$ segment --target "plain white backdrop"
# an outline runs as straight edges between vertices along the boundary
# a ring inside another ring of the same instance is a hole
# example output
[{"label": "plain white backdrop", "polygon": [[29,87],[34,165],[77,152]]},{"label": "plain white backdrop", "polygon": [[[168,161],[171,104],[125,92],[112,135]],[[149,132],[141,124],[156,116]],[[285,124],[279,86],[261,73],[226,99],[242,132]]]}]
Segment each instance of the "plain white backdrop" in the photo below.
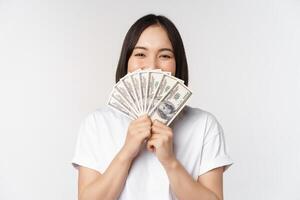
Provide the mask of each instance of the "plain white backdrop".
[{"label": "plain white backdrop", "polygon": [[30,0],[26,1],[8,0],[0,0],[0,200],[56,200],[77,199],[77,172],[71,165],[79,124],[86,114],[105,104],[114,83],[114,76],[124,36],[131,25],[140,17],[149,13],[162,14],[170,18],[178,27],[184,42],[190,70],[190,87],[194,93],[189,105],[210,111],[217,117],[224,129],[229,152],[235,163],[224,175],[224,186],[225,200],[281,200],[285,199],[300,200],[300,154],[300,127],[299,122],[300,102],[300,0],[294,0],[218,0],[180,1],[114,1],[108,2],[92,0],[51,0],[46,1]]}]

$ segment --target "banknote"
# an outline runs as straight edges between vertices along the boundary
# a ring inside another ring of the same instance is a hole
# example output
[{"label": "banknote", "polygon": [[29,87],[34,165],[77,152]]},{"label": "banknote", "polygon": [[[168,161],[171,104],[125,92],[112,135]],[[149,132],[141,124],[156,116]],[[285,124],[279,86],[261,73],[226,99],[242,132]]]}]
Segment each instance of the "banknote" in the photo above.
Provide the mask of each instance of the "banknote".
[{"label": "banknote", "polygon": [[192,93],[185,85],[180,83],[181,82],[177,82],[175,86],[161,99],[155,107],[153,111],[149,113],[150,117],[152,121],[157,120],[167,125],[171,125],[170,124],[173,120],[183,108],[188,100]]},{"label": "banknote", "polygon": [[131,102],[131,97],[123,81],[122,80],[118,82],[115,86],[113,91],[115,91],[111,94],[114,95],[115,93],[119,94],[117,93],[121,94],[116,96],[119,96],[117,97],[121,96],[117,99],[119,100],[121,98],[123,98],[122,99],[126,105],[130,108],[135,115],[139,116],[139,112],[138,111],[135,107],[134,104],[135,106],[133,99]]},{"label": "banknote", "polygon": [[149,78],[149,71],[143,71],[139,73],[140,75],[141,85],[142,107],[142,112],[145,113],[146,113],[146,102],[148,98],[148,94]]},{"label": "banknote", "polygon": [[109,98],[108,105],[115,110],[116,110],[120,112],[126,116],[133,120],[137,118],[137,116],[121,104],[119,103],[121,102],[112,96]]},{"label": "banknote", "polygon": [[164,74],[156,71],[153,71],[149,72],[149,81],[148,92],[148,96],[146,106],[146,112],[148,113],[150,109],[152,109],[153,108],[152,101],[153,103],[153,99],[157,92],[159,88],[161,82],[164,76]]},{"label": "banknote", "polygon": [[140,74],[139,72],[138,72],[134,73],[133,72],[130,76],[131,79],[134,87],[134,91],[136,95],[137,99],[136,98],[137,105],[139,108],[139,114],[142,115],[143,113],[142,95],[141,83]]},{"label": "banknote", "polygon": [[117,82],[111,93],[107,104],[113,109],[119,112],[133,120],[144,114],[146,114],[151,117],[151,120],[158,120],[167,125],[169,125],[186,104],[187,100],[191,97],[192,93],[187,86],[184,85],[184,81],[175,77],[169,72],[163,71],[159,69],[151,69],[143,70],[139,69],[126,75]]},{"label": "banknote", "polygon": [[137,94],[136,94],[133,81],[131,77],[130,76],[126,76],[121,79],[121,80],[126,88],[130,97],[132,106],[136,111],[138,115],[140,112],[140,106],[139,106]]},{"label": "banknote", "polygon": [[168,93],[169,93],[174,86],[175,86],[178,81],[177,80],[174,76],[170,76],[166,74],[164,74],[162,79],[159,84],[158,89],[150,101],[149,113],[151,113],[161,99],[163,97]]}]

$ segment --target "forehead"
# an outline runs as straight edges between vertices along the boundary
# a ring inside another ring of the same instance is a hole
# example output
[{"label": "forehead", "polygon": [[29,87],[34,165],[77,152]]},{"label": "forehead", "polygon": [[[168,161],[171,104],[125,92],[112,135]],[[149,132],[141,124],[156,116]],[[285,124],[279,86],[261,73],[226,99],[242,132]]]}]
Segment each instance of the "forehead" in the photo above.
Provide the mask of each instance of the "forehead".
[{"label": "forehead", "polygon": [[164,28],[159,25],[153,25],[148,27],[144,30],[139,38],[137,43],[136,46],[140,46],[145,47],[151,49],[168,48],[173,49],[170,41],[166,31]]}]

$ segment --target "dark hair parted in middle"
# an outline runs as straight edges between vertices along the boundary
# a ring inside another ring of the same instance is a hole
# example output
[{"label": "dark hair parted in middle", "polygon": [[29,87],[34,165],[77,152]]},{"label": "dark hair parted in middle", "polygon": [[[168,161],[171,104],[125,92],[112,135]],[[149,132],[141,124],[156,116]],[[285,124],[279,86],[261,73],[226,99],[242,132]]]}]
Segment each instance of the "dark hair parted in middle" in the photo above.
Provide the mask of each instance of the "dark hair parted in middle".
[{"label": "dark hair parted in middle", "polygon": [[175,76],[180,79],[184,80],[184,84],[188,86],[188,66],[185,52],[183,43],[180,35],[177,29],[173,23],[167,18],[161,15],[149,14],[139,19],[131,26],[126,35],[123,44],[116,72],[116,82],[118,82],[121,78],[127,74],[128,61],[140,36],[145,29],[152,25],[159,25],[163,27],[167,33],[169,39],[171,43],[173,48],[176,65],[176,72]]}]

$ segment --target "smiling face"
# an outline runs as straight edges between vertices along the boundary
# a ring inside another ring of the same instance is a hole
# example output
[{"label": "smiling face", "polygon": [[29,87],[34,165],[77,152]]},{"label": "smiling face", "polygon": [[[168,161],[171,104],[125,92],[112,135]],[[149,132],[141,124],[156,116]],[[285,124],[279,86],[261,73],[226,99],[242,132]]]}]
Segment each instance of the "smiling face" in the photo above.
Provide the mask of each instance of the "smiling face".
[{"label": "smiling face", "polygon": [[176,64],[172,45],[165,30],[159,25],[152,25],[145,29],[142,33],[128,61],[128,72],[132,72],[138,69],[159,69],[170,72],[175,76],[176,68]]}]

